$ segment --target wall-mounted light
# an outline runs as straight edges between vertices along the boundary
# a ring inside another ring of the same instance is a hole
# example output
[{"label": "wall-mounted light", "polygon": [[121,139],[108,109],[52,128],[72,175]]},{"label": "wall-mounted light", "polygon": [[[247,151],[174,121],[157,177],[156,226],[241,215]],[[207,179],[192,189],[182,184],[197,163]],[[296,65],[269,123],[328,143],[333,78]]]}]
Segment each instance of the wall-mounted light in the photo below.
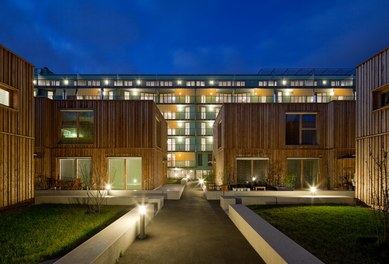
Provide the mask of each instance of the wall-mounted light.
[{"label": "wall-mounted light", "polygon": [[138,80],[136,81],[137,85],[139,85],[143,82],[140,80]]},{"label": "wall-mounted light", "polygon": [[282,85],[286,85],[287,83],[287,81],[286,80],[282,80]]},{"label": "wall-mounted light", "polygon": [[36,85],[37,83],[37,81],[35,80],[33,80],[33,85]]},{"label": "wall-mounted light", "polygon": [[68,85],[69,84],[69,80],[66,79],[63,81],[64,85]]},{"label": "wall-mounted light", "polygon": [[180,85],[182,84],[182,80],[177,80],[177,84]]},{"label": "wall-mounted light", "polygon": [[290,96],[292,94],[293,90],[291,89],[287,89],[286,88],[285,93],[286,96]]},{"label": "wall-mounted light", "polygon": [[109,80],[106,79],[104,82],[106,86],[107,85],[109,84]]},{"label": "wall-mounted light", "polygon": [[212,80],[210,80],[209,83],[210,85],[214,85],[214,81]]},{"label": "wall-mounted light", "polygon": [[326,85],[327,84],[327,80],[323,80],[322,83],[324,85]]}]

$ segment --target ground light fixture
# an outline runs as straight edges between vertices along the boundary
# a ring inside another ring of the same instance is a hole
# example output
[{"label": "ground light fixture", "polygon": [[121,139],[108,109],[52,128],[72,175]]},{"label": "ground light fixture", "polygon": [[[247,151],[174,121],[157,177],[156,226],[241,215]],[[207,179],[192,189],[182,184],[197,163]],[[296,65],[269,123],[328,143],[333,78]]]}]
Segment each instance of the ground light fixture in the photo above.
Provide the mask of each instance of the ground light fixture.
[{"label": "ground light fixture", "polygon": [[106,184],[104,188],[107,192],[108,196],[109,195],[109,191],[110,191],[112,187],[111,184]]},{"label": "ground light fixture", "polygon": [[138,239],[144,239],[146,238],[145,229],[145,222],[146,206],[144,205],[139,205],[138,207],[140,219],[139,222],[139,234]]},{"label": "ground light fixture", "polygon": [[316,194],[317,190],[318,189],[314,186],[312,186],[311,188],[310,186],[310,191],[312,194]]}]

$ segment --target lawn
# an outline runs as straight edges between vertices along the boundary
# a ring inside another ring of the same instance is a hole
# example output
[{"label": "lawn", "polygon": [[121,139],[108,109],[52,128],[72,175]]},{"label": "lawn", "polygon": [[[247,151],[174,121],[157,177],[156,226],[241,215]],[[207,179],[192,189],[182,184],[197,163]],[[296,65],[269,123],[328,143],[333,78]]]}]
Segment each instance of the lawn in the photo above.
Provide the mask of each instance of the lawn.
[{"label": "lawn", "polygon": [[0,212],[0,263],[36,263],[63,255],[95,234],[112,222],[130,210],[131,208],[127,206],[105,206],[100,214],[88,214],[86,206],[78,205],[33,205],[35,206],[23,207]]},{"label": "lawn", "polygon": [[373,214],[368,208],[349,206],[257,206],[249,206],[252,210],[262,217],[271,224],[326,263],[389,263],[389,250],[387,247],[383,249],[377,247],[373,241],[376,236]]}]

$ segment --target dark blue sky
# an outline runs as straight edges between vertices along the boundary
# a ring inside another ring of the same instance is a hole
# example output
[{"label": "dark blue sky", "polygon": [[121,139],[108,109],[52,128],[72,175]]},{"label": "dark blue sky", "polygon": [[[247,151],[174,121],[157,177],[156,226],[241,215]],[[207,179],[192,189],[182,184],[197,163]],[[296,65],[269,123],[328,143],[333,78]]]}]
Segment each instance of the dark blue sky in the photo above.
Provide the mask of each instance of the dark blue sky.
[{"label": "dark blue sky", "polygon": [[389,0],[328,0],[324,1],[274,0],[263,1],[257,0],[197,0],[191,1],[175,0],[0,0],[0,42],[38,67],[46,66],[56,73],[189,73],[256,73],[259,68],[282,67],[354,67],[379,51],[389,45]]}]

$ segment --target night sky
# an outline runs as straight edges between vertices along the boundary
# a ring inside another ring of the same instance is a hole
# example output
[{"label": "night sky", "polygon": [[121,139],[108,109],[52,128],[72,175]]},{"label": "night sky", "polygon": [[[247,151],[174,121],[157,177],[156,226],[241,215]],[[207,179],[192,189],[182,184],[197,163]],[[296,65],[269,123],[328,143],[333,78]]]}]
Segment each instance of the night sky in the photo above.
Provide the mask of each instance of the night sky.
[{"label": "night sky", "polygon": [[266,1],[254,0],[190,0],[106,0],[0,0],[0,43],[13,51],[38,67],[48,66],[54,73],[133,73],[137,74],[228,73],[257,73],[260,68],[286,67],[321,68],[354,67],[389,45],[389,0],[329,0],[315,1],[270,0]]}]

